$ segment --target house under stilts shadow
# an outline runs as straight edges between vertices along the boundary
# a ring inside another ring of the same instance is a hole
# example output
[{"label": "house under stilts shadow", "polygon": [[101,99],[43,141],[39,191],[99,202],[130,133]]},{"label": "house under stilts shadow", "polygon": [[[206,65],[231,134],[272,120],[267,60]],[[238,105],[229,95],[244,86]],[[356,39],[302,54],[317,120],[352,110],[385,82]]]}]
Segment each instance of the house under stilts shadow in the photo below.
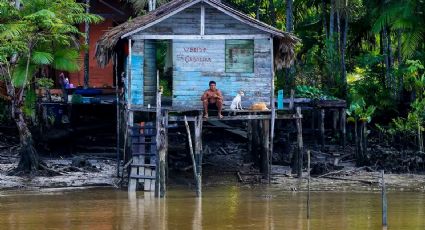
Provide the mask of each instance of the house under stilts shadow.
[{"label": "house under stilts shadow", "polygon": [[[200,97],[207,88],[209,81],[215,81],[224,96],[224,117],[220,120],[231,121],[248,121],[248,138],[252,151],[259,151],[261,156],[261,171],[266,179],[270,179],[271,157],[273,146],[275,120],[284,119],[295,121],[298,132],[298,153],[302,152],[301,108],[281,110],[275,108],[275,96],[274,71],[291,65],[294,58],[294,47],[300,40],[292,34],[281,31],[246,15],[217,0],[174,0],[150,12],[146,15],[135,18],[109,30],[97,43],[96,52],[97,61],[103,67],[111,61],[118,63],[126,63],[127,68],[124,74],[126,80],[125,99],[122,105],[126,122],[125,132],[131,147],[126,158],[131,159],[128,191],[135,191],[138,183],[142,181],[144,190],[155,191],[157,196],[164,196],[166,189],[165,175],[168,144],[168,128],[176,124],[193,126],[192,136],[193,158],[197,188],[197,194],[201,196],[202,156],[202,127],[205,120],[202,116],[202,104]],[[172,96],[167,99],[160,94],[157,56],[158,45],[165,46],[165,72],[169,73]],[[242,108],[249,108],[255,103],[263,102],[268,106],[268,110],[252,110],[248,109],[233,111],[229,108],[232,99],[241,89],[245,95],[242,99]],[[126,48],[127,58],[119,59],[115,54]],[[208,121],[219,120],[218,117],[210,116]],[[297,160],[302,163],[302,154],[298,154]]]}]

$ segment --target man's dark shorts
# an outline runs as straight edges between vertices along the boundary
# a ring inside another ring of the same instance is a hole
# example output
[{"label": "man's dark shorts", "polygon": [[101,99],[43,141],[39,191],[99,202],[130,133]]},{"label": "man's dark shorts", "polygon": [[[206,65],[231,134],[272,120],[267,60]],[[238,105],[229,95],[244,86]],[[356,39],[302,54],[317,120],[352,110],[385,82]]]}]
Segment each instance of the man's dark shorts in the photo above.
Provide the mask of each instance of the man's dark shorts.
[{"label": "man's dark shorts", "polygon": [[218,108],[216,104],[217,103],[208,103],[208,110],[218,110]]}]

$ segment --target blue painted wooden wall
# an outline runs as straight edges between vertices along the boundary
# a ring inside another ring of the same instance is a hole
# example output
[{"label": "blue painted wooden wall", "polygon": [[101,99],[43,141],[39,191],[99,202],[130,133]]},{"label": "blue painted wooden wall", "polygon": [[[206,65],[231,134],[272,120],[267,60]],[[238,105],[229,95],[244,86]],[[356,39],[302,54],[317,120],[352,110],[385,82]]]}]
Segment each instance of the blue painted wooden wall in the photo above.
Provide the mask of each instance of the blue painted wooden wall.
[{"label": "blue painted wooden wall", "polygon": [[[270,103],[271,78],[272,74],[270,39],[256,39],[254,43],[254,67],[252,71],[234,73],[226,72],[225,57],[225,40],[172,40],[173,74],[173,106],[180,107],[201,107],[200,95],[208,88],[208,83],[211,79],[217,82],[217,86],[223,93],[228,107],[232,99],[240,89],[247,95],[242,100],[243,107],[247,107],[256,102],[263,102]],[[258,34],[269,35],[268,33],[245,24],[204,3],[199,3],[153,26],[135,34],[134,39],[139,35],[200,35],[200,18],[201,4],[204,4],[206,10],[205,21],[205,35],[237,35]],[[145,49],[143,40],[135,40],[133,45],[131,75],[131,103],[141,105],[151,100],[146,90],[151,87],[144,84],[151,81],[154,75],[146,76],[146,69],[147,56],[149,49]]]},{"label": "blue painted wooden wall", "polygon": [[129,92],[131,94],[126,97],[129,98],[131,104],[136,105],[143,105],[144,95],[143,96],[144,78],[144,40],[135,40],[132,46],[131,58],[130,69],[130,76],[126,78],[128,78],[129,84],[128,82]]},{"label": "blue painted wooden wall", "polygon": [[212,80],[217,82],[217,88],[221,90],[227,103],[230,107],[230,102],[240,89],[245,92],[245,96],[242,100],[242,106],[248,107],[255,102],[263,102],[270,103],[271,75],[270,41],[267,39],[254,40],[254,72],[230,73],[225,71],[225,40],[198,40],[194,41],[174,40],[173,43],[173,106],[184,107],[201,107],[200,95],[208,88],[208,83]]}]

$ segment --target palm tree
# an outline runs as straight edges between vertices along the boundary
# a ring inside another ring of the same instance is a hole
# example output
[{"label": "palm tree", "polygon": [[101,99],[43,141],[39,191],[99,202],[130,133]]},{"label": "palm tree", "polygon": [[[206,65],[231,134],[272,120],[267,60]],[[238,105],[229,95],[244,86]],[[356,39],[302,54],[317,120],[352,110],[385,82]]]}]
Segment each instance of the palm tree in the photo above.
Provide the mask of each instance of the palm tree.
[{"label": "palm tree", "polygon": [[0,74],[6,84],[7,95],[11,103],[12,117],[16,123],[20,139],[21,155],[17,170],[29,172],[40,169],[41,165],[36,151],[33,145],[33,139],[27,121],[28,115],[24,106],[35,73],[40,65],[53,65],[56,69],[74,71],[78,70],[78,56],[77,37],[84,34],[79,32],[77,25],[85,21],[98,22],[102,19],[97,16],[84,13],[84,6],[72,0],[51,1],[47,0],[21,0],[20,9],[6,0],[0,0],[0,21],[1,25],[0,30]]},{"label": "palm tree", "polygon": [[425,2],[421,0],[402,0],[398,1],[389,1],[383,8],[374,24],[373,29],[374,33],[382,29],[387,25],[392,31],[396,31],[400,30],[402,32],[401,43],[402,48],[401,51],[402,56],[409,57],[413,55],[417,49],[423,42],[425,35],[425,29],[423,25],[425,24],[425,18],[423,14],[425,10]]}]

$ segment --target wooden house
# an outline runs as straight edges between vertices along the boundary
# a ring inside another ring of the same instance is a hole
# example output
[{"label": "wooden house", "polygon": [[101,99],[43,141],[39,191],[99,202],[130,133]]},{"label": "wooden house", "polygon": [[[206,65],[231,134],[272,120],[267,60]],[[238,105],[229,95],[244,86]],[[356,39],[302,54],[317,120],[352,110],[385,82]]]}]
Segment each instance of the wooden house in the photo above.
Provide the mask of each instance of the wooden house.
[{"label": "wooden house", "polygon": [[[253,153],[261,158],[261,170],[268,179],[271,167],[271,155],[273,151],[274,119],[296,119],[299,135],[298,142],[302,149],[301,128],[301,114],[299,109],[296,114],[283,114],[277,117],[274,100],[274,70],[291,66],[294,56],[294,47],[300,40],[293,35],[270,26],[240,12],[217,0],[174,0],[142,16],[132,19],[107,31],[96,44],[96,58],[100,66],[107,66],[111,60],[118,66],[127,66],[125,73],[126,79],[126,130],[131,130],[126,134],[131,143],[131,156],[129,191],[135,191],[137,182],[143,181],[145,190],[151,190],[154,183],[156,194],[165,194],[165,173],[168,144],[167,137],[169,122],[185,121],[188,136],[190,136],[188,121],[193,122],[194,128],[193,161],[197,187],[197,195],[201,195],[202,150],[202,106],[200,97],[207,88],[209,81],[215,81],[223,94],[225,103],[225,110],[229,109],[230,102],[240,89],[246,94],[242,101],[242,106],[246,108],[256,102],[265,102],[270,106],[271,111],[241,111],[235,115],[226,115],[222,120],[249,120],[248,124]],[[165,59],[165,67],[171,70],[172,90],[171,104],[166,105],[158,92],[157,58],[159,42],[166,44]],[[155,117],[155,121],[136,120],[135,112],[148,113],[153,111],[156,115],[143,117]],[[156,133],[152,139],[152,128]],[[127,56],[123,56],[123,48],[126,52]],[[210,117],[209,121],[217,118]]]},{"label": "wooden house", "polygon": [[128,64],[128,103],[130,107],[135,107],[155,105],[156,79],[156,58],[155,45],[161,40],[167,43],[167,65],[172,67],[172,108],[201,108],[200,96],[208,87],[208,81],[217,81],[217,88],[221,90],[225,99],[225,109],[230,105],[229,101],[234,97],[239,90],[244,91],[243,107],[247,107],[255,102],[265,102],[270,105],[274,90],[273,73],[275,69],[290,66],[294,57],[294,48],[299,39],[293,35],[270,26],[246,15],[217,0],[174,0],[143,16],[132,19],[108,31],[97,43],[96,57],[100,66],[108,66],[109,61],[114,59],[117,51],[116,44],[123,39],[127,40],[129,48]]}]

